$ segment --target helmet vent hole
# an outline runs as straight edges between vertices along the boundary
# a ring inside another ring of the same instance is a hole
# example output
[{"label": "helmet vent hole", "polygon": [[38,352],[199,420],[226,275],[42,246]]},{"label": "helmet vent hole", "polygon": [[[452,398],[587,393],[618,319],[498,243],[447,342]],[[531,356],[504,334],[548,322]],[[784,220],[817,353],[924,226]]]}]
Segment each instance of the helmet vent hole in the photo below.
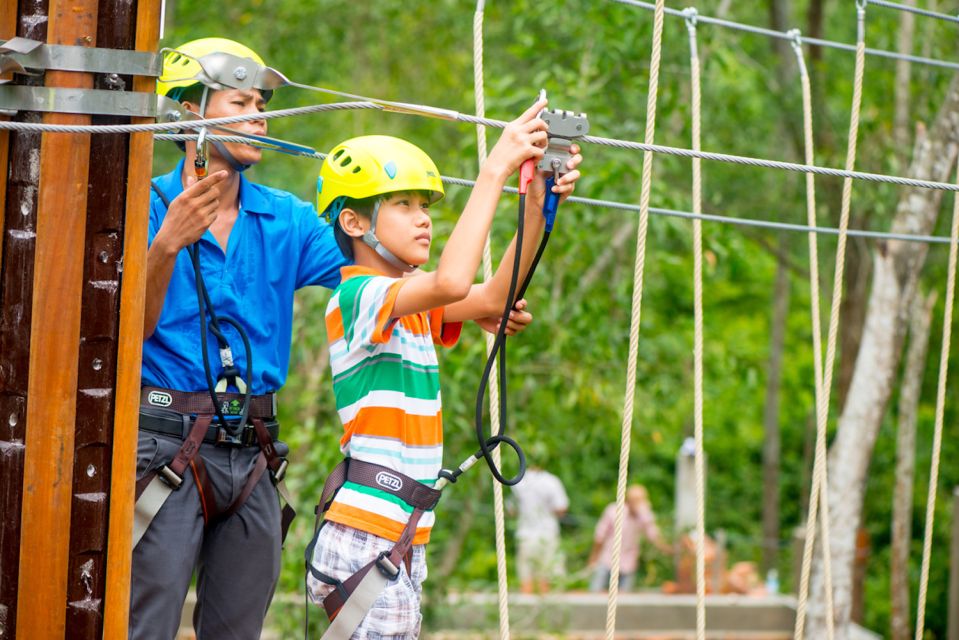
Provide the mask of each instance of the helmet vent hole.
[{"label": "helmet vent hole", "polygon": [[333,154],[333,160],[337,160],[343,155],[344,151],[344,149],[340,149]]},{"label": "helmet vent hole", "polygon": [[359,166],[357,166],[353,169],[352,173],[355,174],[360,172],[361,171],[361,167]]},{"label": "helmet vent hole", "polygon": [[342,161],[341,163],[340,163],[342,167],[346,167],[347,166],[352,162],[352,158],[350,156],[346,156]]}]

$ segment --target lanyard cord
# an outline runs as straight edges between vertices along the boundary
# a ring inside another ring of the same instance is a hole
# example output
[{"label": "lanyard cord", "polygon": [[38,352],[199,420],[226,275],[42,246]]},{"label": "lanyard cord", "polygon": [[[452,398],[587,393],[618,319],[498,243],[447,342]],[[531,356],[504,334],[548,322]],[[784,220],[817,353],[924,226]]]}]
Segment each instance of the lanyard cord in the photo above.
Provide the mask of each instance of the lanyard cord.
[{"label": "lanyard cord", "polygon": [[[521,250],[523,246],[526,193],[521,193],[519,197],[519,207],[514,258],[509,289],[500,325],[495,338],[494,345],[488,356],[477,392],[475,416],[474,422],[479,449],[474,457],[482,457],[486,462],[494,478],[503,485],[514,486],[522,480],[526,470],[526,460],[524,452],[516,440],[506,435],[508,408],[508,400],[506,391],[507,377],[506,354],[506,326],[516,298],[521,262]],[[500,431],[487,438],[484,426],[483,413],[484,400],[494,364],[498,360]],[[504,443],[516,452],[519,464],[519,468],[515,476],[505,477],[492,459],[492,452],[500,443]]]},{"label": "lanyard cord", "polygon": [[[186,248],[194,268],[197,296],[197,302],[200,326],[201,351],[205,375],[216,418],[222,427],[232,436],[237,436],[248,423],[250,401],[252,390],[252,350],[248,335],[242,326],[231,318],[217,315],[215,311],[201,273],[199,240]],[[225,365],[221,378],[235,378],[239,376],[239,371],[232,361],[232,354],[229,343],[220,326],[221,322],[234,328],[241,338],[246,356],[246,371],[245,382],[246,386],[240,420],[235,424],[226,421],[222,413],[208,352],[208,330],[216,338],[221,354],[230,353],[229,365]],[[168,209],[171,201],[156,184],[151,181],[151,187]],[[209,326],[206,322],[209,313]]]},{"label": "lanyard cord", "polygon": [[[474,423],[479,449],[452,471],[445,469],[440,471],[439,478],[434,488],[441,489],[448,483],[454,482],[480,458],[485,460],[494,478],[503,485],[512,486],[518,484],[525,474],[527,465],[525,454],[517,441],[506,435],[508,405],[505,390],[507,382],[507,367],[506,328],[514,302],[524,296],[547,245],[555,219],[559,197],[551,191],[555,183],[552,176],[546,179],[546,199],[543,213],[546,220],[545,231],[528,272],[521,286],[517,287],[518,283],[523,240],[526,196],[522,177],[513,267],[507,300],[494,343],[486,362],[477,393]],[[500,429],[498,433],[486,436],[483,421],[484,396],[492,374],[493,364],[498,361]],[[517,453],[519,469],[515,476],[508,478],[504,476],[493,460],[492,453],[501,442]]]}]

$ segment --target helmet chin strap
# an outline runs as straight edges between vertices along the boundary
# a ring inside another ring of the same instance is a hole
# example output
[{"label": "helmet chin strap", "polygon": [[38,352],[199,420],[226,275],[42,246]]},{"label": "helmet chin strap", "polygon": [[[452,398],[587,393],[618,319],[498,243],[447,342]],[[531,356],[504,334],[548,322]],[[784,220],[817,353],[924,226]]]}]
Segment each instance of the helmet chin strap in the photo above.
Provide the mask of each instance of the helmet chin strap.
[{"label": "helmet chin strap", "polygon": [[[240,163],[226,147],[224,143],[220,141],[211,140],[209,141],[219,154],[235,172],[241,173],[249,169],[252,165]],[[201,100],[200,111],[200,118],[206,118],[205,112],[207,100],[210,89],[209,86],[204,85],[204,89]]]},{"label": "helmet chin strap", "polygon": [[405,273],[409,273],[417,269],[417,265],[411,265],[401,260],[386,247],[380,241],[375,234],[375,230],[378,213],[380,205],[379,199],[375,204],[371,218],[371,225],[369,231],[365,232],[362,237],[362,241],[390,264]]},{"label": "helmet chin strap", "polygon": [[242,173],[248,169],[253,165],[240,163],[229,151],[223,142],[211,139],[210,144],[214,146],[219,154],[229,165],[235,172]]}]

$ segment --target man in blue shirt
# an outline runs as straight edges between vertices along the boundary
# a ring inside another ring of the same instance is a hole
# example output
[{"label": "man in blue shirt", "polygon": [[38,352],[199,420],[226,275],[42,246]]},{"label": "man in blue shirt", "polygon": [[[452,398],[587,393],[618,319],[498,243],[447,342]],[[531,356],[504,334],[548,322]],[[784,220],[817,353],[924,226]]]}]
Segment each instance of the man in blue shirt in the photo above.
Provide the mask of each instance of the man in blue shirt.
[{"label": "man in blue shirt", "polygon": [[[181,610],[195,569],[197,573],[197,602],[193,621],[198,639],[258,638],[280,570],[281,514],[275,484],[284,467],[285,444],[272,442],[278,435],[272,394],[284,384],[289,364],[294,290],[308,285],[336,286],[345,260],[335,242],[331,228],[316,215],[314,207],[288,193],[252,183],[241,172],[260,160],[261,150],[248,145],[215,142],[208,151],[208,165],[197,161],[197,145],[188,141],[184,160],[170,173],[155,179],[151,203],[142,379],[143,389],[138,452],[137,515],[141,538],[135,539],[131,596],[130,638],[170,639],[177,635]],[[263,112],[271,91],[254,86],[237,90],[216,81],[215,66],[239,59],[258,67],[264,64],[257,54],[239,43],[217,37],[187,43],[166,56],[157,92],[181,101],[186,108],[210,118]],[[265,119],[233,125],[242,132],[265,135]],[[153,495],[155,515],[141,523],[141,508]],[[251,398],[247,419],[240,415],[247,381]],[[220,384],[214,405],[207,379]],[[197,266],[208,298],[198,296]]]},{"label": "man in blue shirt", "polygon": [[[137,473],[137,499],[131,591],[130,638],[168,640],[176,636],[182,607],[195,570],[198,578],[194,625],[198,640],[257,639],[278,578],[283,526],[276,486],[284,475],[286,447],[277,438],[274,393],[286,382],[290,354],[294,290],[310,285],[337,286],[344,260],[329,226],[317,216],[314,207],[286,192],[249,182],[241,172],[261,159],[261,150],[249,145],[213,142],[208,152],[187,141],[184,158],[172,172],[155,179],[151,203]],[[220,38],[204,38],[184,44],[166,55],[157,91],[208,118],[261,113],[272,94],[262,58],[240,43]],[[507,328],[510,335],[532,321],[529,313],[515,311]],[[242,132],[264,135],[265,119],[231,125]],[[489,319],[480,325],[494,333],[500,320]]]}]

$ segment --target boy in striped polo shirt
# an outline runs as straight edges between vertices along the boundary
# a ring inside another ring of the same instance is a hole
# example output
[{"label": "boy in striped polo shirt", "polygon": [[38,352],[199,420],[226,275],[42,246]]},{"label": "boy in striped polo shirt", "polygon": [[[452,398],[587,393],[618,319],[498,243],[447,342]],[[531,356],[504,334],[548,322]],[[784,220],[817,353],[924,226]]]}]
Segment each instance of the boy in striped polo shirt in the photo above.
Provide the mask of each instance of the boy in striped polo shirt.
[{"label": "boy in striped polo shirt", "polygon": [[[412,273],[428,260],[433,235],[429,207],[445,194],[438,170],[427,155],[409,142],[384,136],[366,136],[345,141],[333,149],[322,166],[318,188],[318,209],[331,217],[340,247],[356,264],[342,269],[342,281],[329,303],[326,316],[336,407],[345,428],[340,447],[346,457],[387,468],[432,487],[442,466],[442,407],[435,345],[452,346],[458,339],[463,321],[496,315],[506,305],[514,247],[511,243],[494,277],[486,283],[473,284],[485,240],[504,184],[527,158],[540,159],[547,141],[545,122],[537,116],[547,103],[542,99],[508,125],[481,169],[473,192],[443,251],[436,272]],[[317,603],[381,553],[390,551],[405,529],[414,509],[391,492],[347,480],[335,495],[315,543],[308,580],[309,595]],[[413,538],[412,556],[378,597],[351,637],[356,638],[410,638],[419,635],[421,582],[426,578],[425,549],[435,517],[431,509],[420,514]],[[544,223],[541,212],[545,191],[543,176],[536,176],[528,195],[520,281],[528,270]],[[553,190],[565,196],[572,192],[581,158],[577,153]]]}]

